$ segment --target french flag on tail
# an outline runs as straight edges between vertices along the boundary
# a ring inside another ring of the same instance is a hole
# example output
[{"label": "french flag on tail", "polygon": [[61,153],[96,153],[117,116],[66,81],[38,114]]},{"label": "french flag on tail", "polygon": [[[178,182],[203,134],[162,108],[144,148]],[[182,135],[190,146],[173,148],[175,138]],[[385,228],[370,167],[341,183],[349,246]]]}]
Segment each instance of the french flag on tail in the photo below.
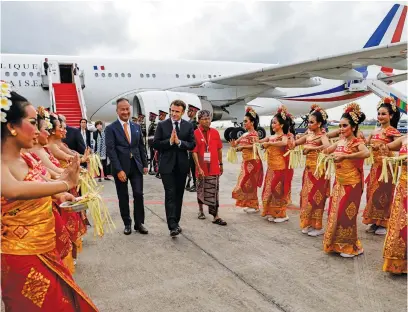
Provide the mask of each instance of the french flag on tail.
[{"label": "french flag on tail", "polygon": [[105,66],[103,64],[102,66],[98,66],[94,65],[93,68],[95,70],[105,70]]},{"label": "french flag on tail", "polygon": [[[393,6],[377,28],[364,46],[364,48],[368,48],[392,43],[396,43],[400,42],[402,37],[406,38],[406,29],[405,24],[407,13],[407,6],[400,4],[394,4]],[[382,67],[381,70],[383,73],[389,76],[392,74],[393,70],[392,68]],[[356,69],[360,72],[366,77],[368,73],[367,72],[367,66]],[[402,35],[405,30],[405,36]]]}]

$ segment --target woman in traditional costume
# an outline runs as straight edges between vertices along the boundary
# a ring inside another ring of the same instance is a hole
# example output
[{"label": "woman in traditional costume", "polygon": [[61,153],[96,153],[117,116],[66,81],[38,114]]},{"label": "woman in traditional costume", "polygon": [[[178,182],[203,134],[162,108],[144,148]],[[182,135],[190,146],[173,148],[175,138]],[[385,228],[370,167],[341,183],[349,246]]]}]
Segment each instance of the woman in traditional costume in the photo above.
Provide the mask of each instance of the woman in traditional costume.
[{"label": "woman in traditional costume", "polygon": [[237,183],[232,193],[232,198],[236,200],[236,207],[244,207],[244,211],[249,212],[259,212],[258,188],[262,186],[263,172],[262,162],[258,150],[254,151],[254,144],[258,143],[259,139],[258,134],[256,130],[259,123],[259,117],[251,107],[247,108],[243,123],[247,132],[237,140],[230,142],[232,147],[236,147],[237,151],[241,151],[243,159],[241,170]]},{"label": "woman in traditional costume", "polygon": [[62,168],[64,168],[68,165],[74,154],[70,152],[69,153],[61,148],[62,143],[62,139],[64,135],[64,131],[62,123],[63,121],[55,114],[50,114],[50,121],[52,125],[52,129],[51,129],[49,138],[48,139],[48,145],[46,146],[53,156],[57,158],[60,163]]},{"label": "woman in traditional costume", "polygon": [[2,297],[6,311],[53,311],[57,308],[63,311],[98,311],[95,306],[74,281],[71,275],[62,262],[56,249],[55,219],[52,213],[52,195],[64,192],[77,185],[79,174],[79,162],[78,157],[74,158],[72,163],[57,181],[45,182],[41,174],[41,170],[31,158],[21,154],[21,149],[31,149],[38,135],[37,120],[37,114],[34,107],[24,98],[14,92],[10,92],[8,84],[2,82],[1,131],[2,154],[1,163],[1,277]]},{"label": "woman in traditional costume", "polygon": [[363,215],[363,223],[369,225],[367,232],[379,235],[385,235],[391,208],[395,187],[392,182],[391,171],[388,169],[388,182],[378,181],[382,171],[382,156],[392,156],[392,152],[387,155],[383,155],[379,149],[382,144],[388,144],[400,136],[400,132],[396,129],[400,118],[400,113],[393,98],[389,97],[384,97],[379,103],[377,107],[377,117],[381,127],[374,130],[368,139],[368,144],[372,147],[374,162],[371,168],[370,173],[366,179],[367,186],[367,190],[366,194],[367,202]]},{"label": "woman in traditional costume", "polygon": [[328,221],[323,243],[325,252],[337,252],[343,257],[352,257],[363,253],[363,248],[357,236],[357,219],[361,198],[363,191],[364,176],[363,167],[364,161],[370,154],[362,139],[356,137],[358,132],[358,125],[365,120],[365,115],[361,112],[359,104],[351,103],[346,107],[341,119],[340,124],[341,137],[339,141],[325,150],[325,154],[333,154],[335,166],[335,180],[329,206]]},{"label": "woman in traditional costume", "polygon": [[314,174],[316,169],[318,153],[330,145],[329,140],[326,135],[324,128],[327,122],[328,117],[326,112],[316,104],[313,104],[308,119],[308,130],[306,135],[295,141],[295,146],[303,145],[303,152],[306,156],[306,164],[302,180],[302,187],[300,197],[300,226],[304,234],[315,237],[324,234],[324,230],[322,224],[323,215],[326,201],[330,194],[330,181],[323,176],[318,178]]},{"label": "woman in traditional costume", "polygon": [[291,203],[291,186],[294,170],[289,168],[289,156],[283,156],[288,150],[289,141],[293,140],[294,130],[294,123],[291,116],[288,112],[285,106],[282,105],[272,119],[271,128],[271,136],[260,141],[263,147],[266,151],[268,166],[262,193],[262,201],[263,207],[262,216],[267,217],[267,221],[278,223],[287,221],[289,218],[286,213],[287,206]]},{"label": "woman in traditional costume", "polygon": [[383,256],[384,260],[383,267],[383,271],[398,274],[407,273],[407,192],[407,161],[408,153],[407,149],[408,137],[404,136],[386,145],[385,155],[391,150],[395,151],[399,150],[399,156],[404,156],[404,160],[401,169],[401,174],[399,178],[394,198],[391,207],[391,214],[388,223],[388,229],[384,245]]}]

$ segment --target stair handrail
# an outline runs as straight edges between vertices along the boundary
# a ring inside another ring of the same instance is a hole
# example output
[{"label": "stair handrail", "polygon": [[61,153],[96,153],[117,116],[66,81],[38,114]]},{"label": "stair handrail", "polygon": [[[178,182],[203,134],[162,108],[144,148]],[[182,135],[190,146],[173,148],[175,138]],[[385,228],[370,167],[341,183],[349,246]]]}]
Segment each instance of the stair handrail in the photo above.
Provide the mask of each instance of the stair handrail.
[{"label": "stair handrail", "polygon": [[49,92],[50,104],[51,104],[50,108],[51,112],[56,112],[56,105],[55,94],[53,86],[52,77],[51,72],[46,76],[48,76],[48,80],[49,88],[48,86]]},{"label": "stair handrail", "polygon": [[81,111],[82,117],[83,118],[87,119],[87,113],[85,101],[83,94],[81,82],[79,75],[74,75],[74,81],[77,94]]}]

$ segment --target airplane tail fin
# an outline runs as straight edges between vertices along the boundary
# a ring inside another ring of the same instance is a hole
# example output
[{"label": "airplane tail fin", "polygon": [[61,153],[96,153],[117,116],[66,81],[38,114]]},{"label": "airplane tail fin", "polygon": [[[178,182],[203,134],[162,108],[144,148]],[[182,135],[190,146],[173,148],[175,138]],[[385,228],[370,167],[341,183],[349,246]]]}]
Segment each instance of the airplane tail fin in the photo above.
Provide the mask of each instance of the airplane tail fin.
[{"label": "airplane tail fin", "polygon": [[[405,22],[407,14],[407,6],[400,4],[394,4],[377,28],[371,36],[363,48],[368,48],[387,44],[400,42],[405,26]],[[382,67],[381,70],[385,75],[391,75],[393,71],[393,68]],[[367,74],[367,67],[357,69],[361,72],[366,76]]]}]

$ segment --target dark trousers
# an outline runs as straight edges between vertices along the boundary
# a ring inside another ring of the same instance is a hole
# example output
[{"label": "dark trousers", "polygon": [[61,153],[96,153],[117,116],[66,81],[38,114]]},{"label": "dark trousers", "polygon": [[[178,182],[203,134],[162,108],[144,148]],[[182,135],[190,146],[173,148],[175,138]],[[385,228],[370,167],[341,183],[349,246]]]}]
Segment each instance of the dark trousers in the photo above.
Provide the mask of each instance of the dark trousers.
[{"label": "dark trousers", "polygon": [[[191,176],[193,180],[193,185],[196,186],[196,168],[192,153],[189,152],[189,156],[190,172]],[[189,178],[189,182],[190,184],[190,180]]]},{"label": "dark trousers", "polygon": [[[110,166],[107,165],[107,159],[101,159],[101,161],[103,169],[104,177],[107,177],[107,175],[110,175]],[[101,175],[99,177],[103,176],[102,175],[102,172]]]},{"label": "dark trousers", "polygon": [[176,166],[171,174],[161,174],[162,182],[164,187],[165,193],[165,206],[168,229],[171,230],[176,229],[179,225],[180,220],[181,216],[182,205],[187,173],[181,173]]},{"label": "dark trousers", "polygon": [[139,225],[144,223],[145,215],[144,209],[143,186],[143,176],[138,169],[136,164],[133,159],[131,162],[131,168],[129,173],[127,176],[127,182],[122,182],[118,179],[117,175],[114,176],[117,193],[119,200],[119,204],[121,216],[124,223],[124,225],[132,225],[132,220],[130,216],[129,202],[128,183],[129,180],[132,188],[134,203],[134,219],[135,225]]}]

